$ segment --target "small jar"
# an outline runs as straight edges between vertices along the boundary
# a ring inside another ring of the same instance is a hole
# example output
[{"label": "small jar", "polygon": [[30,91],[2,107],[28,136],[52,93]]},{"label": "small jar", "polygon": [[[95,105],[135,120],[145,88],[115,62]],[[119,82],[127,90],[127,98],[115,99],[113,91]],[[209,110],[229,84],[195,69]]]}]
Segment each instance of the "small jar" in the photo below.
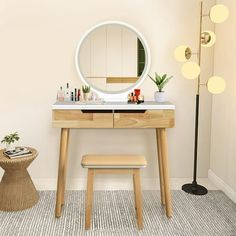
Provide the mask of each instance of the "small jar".
[{"label": "small jar", "polygon": [[144,95],[141,95],[141,93],[138,97],[138,101],[142,103],[144,102]]}]

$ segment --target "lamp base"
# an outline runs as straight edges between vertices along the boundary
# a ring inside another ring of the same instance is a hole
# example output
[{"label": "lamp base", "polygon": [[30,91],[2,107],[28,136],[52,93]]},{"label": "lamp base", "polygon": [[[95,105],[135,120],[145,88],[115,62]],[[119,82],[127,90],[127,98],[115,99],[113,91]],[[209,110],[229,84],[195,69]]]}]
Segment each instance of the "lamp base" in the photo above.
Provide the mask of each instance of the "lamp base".
[{"label": "lamp base", "polygon": [[185,184],[182,186],[182,190],[186,192],[187,193],[189,193],[195,195],[206,195],[208,192],[208,190],[203,186],[196,184],[191,183],[189,184]]}]

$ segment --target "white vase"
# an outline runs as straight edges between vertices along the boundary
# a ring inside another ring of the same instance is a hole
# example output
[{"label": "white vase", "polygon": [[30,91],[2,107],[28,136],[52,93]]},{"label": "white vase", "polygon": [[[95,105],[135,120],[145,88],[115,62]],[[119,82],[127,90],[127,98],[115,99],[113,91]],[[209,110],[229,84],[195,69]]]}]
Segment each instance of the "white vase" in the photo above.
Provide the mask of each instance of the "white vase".
[{"label": "white vase", "polygon": [[154,97],[156,102],[160,102],[161,104],[161,102],[165,102],[166,100],[165,92],[163,91],[161,92],[157,91],[154,93]]},{"label": "white vase", "polygon": [[6,151],[10,151],[15,150],[15,144],[14,143],[8,144],[7,142],[6,147]]}]

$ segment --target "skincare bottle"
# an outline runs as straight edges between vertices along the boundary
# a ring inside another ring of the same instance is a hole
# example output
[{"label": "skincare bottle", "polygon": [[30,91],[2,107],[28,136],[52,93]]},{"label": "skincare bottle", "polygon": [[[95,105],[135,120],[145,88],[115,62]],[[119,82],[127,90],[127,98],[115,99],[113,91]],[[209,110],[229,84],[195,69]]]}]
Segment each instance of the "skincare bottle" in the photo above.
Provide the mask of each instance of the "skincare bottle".
[{"label": "skincare bottle", "polygon": [[137,99],[140,94],[141,90],[139,89],[135,89],[134,92],[137,97]]},{"label": "skincare bottle", "polygon": [[59,91],[58,89],[57,96],[57,101],[62,102],[64,101],[64,91],[63,91],[61,86]]},{"label": "skincare bottle", "polygon": [[128,94],[127,99],[128,103],[131,102],[131,96],[132,95]]},{"label": "skincare bottle", "polygon": [[77,98],[77,89],[75,87],[74,100],[75,101],[79,100]]},{"label": "skincare bottle", "polygon": [[134,98],[133,93],[131,93],[130,100],[132,103],[134,100]]},{"label": "skincare bottle", "polygon": [[138,97],[138,102],[139,100],[141,104],[142,103],[144,102],[144,95],[141,95],[141,93]]},{"label": "skincare bottle", "polygon": [[67,83],[67,86],[65,92],[65,99],[63,99],[67,102],[69,102],[71,97],[70,96],[69,83]]},{"label": "skincare bottle", "polygon": [[80,101],[80,89],[78,89],[77,100],[78,101]]},{"label": "skincare bottle", "polygon": [[72,91],[71,94],[71,101],[74,101],[74,95]]}]

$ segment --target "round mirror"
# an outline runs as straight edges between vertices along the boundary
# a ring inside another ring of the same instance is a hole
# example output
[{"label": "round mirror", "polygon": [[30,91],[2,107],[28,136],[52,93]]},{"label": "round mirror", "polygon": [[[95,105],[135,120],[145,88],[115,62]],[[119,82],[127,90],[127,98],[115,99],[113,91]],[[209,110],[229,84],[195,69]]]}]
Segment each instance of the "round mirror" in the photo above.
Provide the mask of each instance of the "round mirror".
[{"label": "round mirror", "polygon": [[76,54],[76,67],[80,77],[84,83],[91,86],[91,88],[97,92],[104,94],[121,94],[129,91],[140,85],[147,75],[150,65],[150,52],[147,43],[141,34],[134,28],[124,23],[111,21],[113,22],[105,22],[95,26],[86,33],[82,38],[77,47]]}]

